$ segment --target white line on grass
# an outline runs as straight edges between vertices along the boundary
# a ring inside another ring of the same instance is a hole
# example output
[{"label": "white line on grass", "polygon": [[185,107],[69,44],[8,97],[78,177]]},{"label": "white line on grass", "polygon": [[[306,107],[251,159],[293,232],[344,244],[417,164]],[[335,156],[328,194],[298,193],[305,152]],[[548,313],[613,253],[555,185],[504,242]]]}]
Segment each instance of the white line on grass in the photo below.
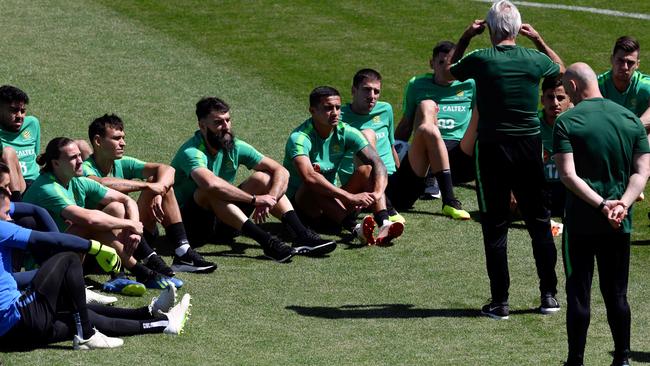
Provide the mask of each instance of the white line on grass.
[{"label": "white line on grass", "polygon": [[[558,4],[540,3],[524,1],[513,1],[516,5],[520,5],[534,7],[556,9],[585,12],[619,17],[623,17],[646,20],[650,20],[650,14],[633,13],[604,9]],[[495,0],[473,0],[480,2],[493,3]]]}]

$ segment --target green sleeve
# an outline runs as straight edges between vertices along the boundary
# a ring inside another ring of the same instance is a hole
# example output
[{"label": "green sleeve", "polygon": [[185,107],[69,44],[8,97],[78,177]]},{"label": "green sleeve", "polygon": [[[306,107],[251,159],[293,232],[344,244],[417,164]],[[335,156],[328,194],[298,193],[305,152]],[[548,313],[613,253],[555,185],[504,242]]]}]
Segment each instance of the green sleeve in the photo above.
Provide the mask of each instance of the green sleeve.
[{"label": "green sleeve", "polygon": [[82,190],[84,192],[83,196],[85,196],[84,201],[84,207],[86,208],[93,209],[97,208],[108,192],[108,188],[97,182],[88,178],[82,177],[77,178],[77,185],[76,189]]},{"label": "green sleeve", "polygon": [[552,60],[546,55],[540,52],[541,56],[545,60],[546,64],[545,71],[544,69],[543,77],[554,76],[555,76],[559,75],[560,71],[560,66]]},{"label": "green sleeve", "polygon": [[558,118],[555,123],[553,134],[553,151],[556,153],[571,153],[573,152],[567,129],[564,120]]},{"label": "green sleeve", "polygon": [[475,65],[477,60],[476,53],[478,49],[467,54],[457,62],[451,66],[450,71],[455,78],[460,81],[464,81],[468,79],[473,78],[473,71],[476,71]]},{"label": "green sleeve", "polygon": [[189,147],[179,153],[177,157],[179,158],[178,165],[175,169],[180,169],[185,175],[189,177],[192,171],[198,168],[205,168],[210,169],[207,165],[208,161],[207,157],[204,152],[195,147]]},{"label": "green sleeve", "polygon": [[264,156],[253,147],[249,144],[245,142],[240,140],[236,140],[237,149],[238,153],[238,160],[240,165],[245,165],[248,169],[252,169],[260,163]]},{"label": "green sleeve", "polygon": [[409,81],[405,87],[403,100],[402,107],[402,116],[407,118],[408,120],[412,119],[415,113],[415,109],[416,107],[415,102],[415,98],[413,89],[413,85],[416,79],[415,75]]},{"label": "green sleeve", "polygon": [[143,171],[146,163],[138,159],[131,157],[125,156],[119,160],[122,167],[122,172],[125,179],[140,179],[144,178],[143,175]]},{"label": "green sleeve", "polygon": [[361,132],[357,129],[348,125],[345,131],[345,151],[353,151],[355,155],[361,150],[368,145],[368,142]]},{"label": "green sleeve", "polygon": [[83,176],[87,177],[90,176],[96,176],[101,177],[101,175],[94,164],[92,160],[90,158],[86,160],[85,160],[82,165]]},{"label": "green sleeve", "polygon": [[35,118],[36,119],[35,128],[35,154],[36,156],[40,155],[41,152],[40,147],[41,139],[41,135],[40,122]]},{"label": "green sleeve", "polygon": [[394,133],[394,117],[393,113],[392,106],[389,106],[388,110],[389,114],[388,133],[388,139],[390,143],[391,147],[395,142]]},{"label": "green sleeve", "polygon": [[637,138],[633,147],[633,154],[639,154],[650,153],[650,148],[646,132],[641,121],[636,117],[638,129]]},{"label": "green sleeve", "polygon": [[289,158],[291,160],[298,156],[304,155],[309,156],[312,146],[311,140],[308,135],[301,132],[294,132],[289,137],[285,151],[286,154]]}]

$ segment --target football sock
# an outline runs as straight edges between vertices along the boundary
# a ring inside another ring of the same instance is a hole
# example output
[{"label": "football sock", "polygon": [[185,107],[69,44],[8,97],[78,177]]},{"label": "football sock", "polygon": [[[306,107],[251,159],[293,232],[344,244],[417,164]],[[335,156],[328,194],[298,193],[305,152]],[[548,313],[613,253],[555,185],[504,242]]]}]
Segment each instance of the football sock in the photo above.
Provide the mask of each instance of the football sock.
[{"label": "football sock", "polygon": [[271,235],[263,230],[252,221],[253,220],[247,219],[242,226],[241,231],[244,235],[251,238],[264,247],[266,245],[271,237]]},{"label": "football sock", "polygon": [[155,253],[153,249],[150,247],[147,241],[143,236],[139,244],[135,250],[133,254],[134,259],[143,260],[150,257],[151,255]]},{"label": "football sock", "polygon": [[294,210],[289,210],[282,216],[281,220],[284,225],[289,227],[297,237],[302,237],[307,230],[300,220],[298,216]]},{"label": "football sock", "polygon": [[151,277],[154,273],[153,271],[142,264],[140,263],[136,263],[136,265],[130,269],[129,270],[135,275],[137,280],[141,282],[145,281]]},{"label": "football sock", "polygon": [[[156,235],[148,230],[144,228],[142,237],[143,237],[147,244],[151,243],[155,243],[156,239]],[[167,234],[168,236],[170,235],[168,234]]]},{"label": "football sock", "polygon": [[[174,244],[176,249],[189,243],[182,221],[177,223],[173,223],[165,227],[166,234],[168,239]],[[182,253],[185,254],[186,250]]]},{"label": "football sock", "polygon": [[186,254],[190,247],[189,243],[186,243],[176,248],[174,252],[177,257],[181,257]]},{"label": "football sock", "polygon": [[386,205],[389,217],[390,216],[397,215],[398,213],[392,204],[388,197],[386,197]]},{"label": "football sock", "polygon": [[379,225],[383,225],[384,221],[389,219],[388,211],[385,209],[379,211],[374,214],[374,218],[375,222]]},{"label": "football sock", "polygon": [[444,169],[434,174],[438,182],[439,187],[443,203],[446,204],[451,201],[455,200],[452,182],[452,178],[451,173],[449,169]]}]

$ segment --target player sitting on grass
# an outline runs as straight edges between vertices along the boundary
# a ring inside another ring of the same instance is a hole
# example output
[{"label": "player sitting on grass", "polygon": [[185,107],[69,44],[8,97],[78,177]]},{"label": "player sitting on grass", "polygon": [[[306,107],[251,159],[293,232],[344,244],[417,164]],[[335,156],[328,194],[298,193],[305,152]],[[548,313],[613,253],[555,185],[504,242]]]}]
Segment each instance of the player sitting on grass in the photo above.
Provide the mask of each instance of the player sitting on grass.
[{"label": "player sitting on grass", "polygon": [[[78,254],[72,252],[87,253],[95,258],[104,271],[116,271],[120,265],[119,257],[114,249],[93,240],[88,240],[69,234],[33,231],[8,222],[10,206],[8,190],[0,189],[0,281],[0,342],[5,346],[32,347],[72,339],[74,349],[86,350],[100,348],[114,348],[123,345],[123,340],[109,336],[129,335],[153,333],[180,334],[189,315],[190,297],[187,293],[178,305],[174,306],[176,290],[174,286],[168,287],[158,298],[154,298],[149,306],[133,309],[123,309],[97,305],[87,305],[81,262]],[[34,251],[55,249],[63,252],[56,254],[44,262],[31,282],[27,290],[19,291],[16,282],[10,273],[11,252],[14,248]]]},{"label": "player sitting on grass", "polygon": [[147,245],[141,241],[142,226],[140,222],[136,203],[126,195],[102,185],[82,176],[82,163],[80,151],[73,141],[64,137],[58,137],[48,143],[45,153],[39,156],[38,161],[43,167],[39,176],[24,196],[25,201],[39,205],[47,209],[61,231],[87,238],[91,238],[108,244],[118,252],[125,267],[135,274],[140,283],[119,276],[104,284],[104,290],[133,295],[142,295],[146,288],[166,288],[171,282],[178,287],[182,286],[182,281],[158,273],[137,262],[133,255],[140,245]]},{"label": "player sitting on grass", "polygon": [[[438,150],[438,159],[429,171],[427,175],[425,191],[423,196],[425,199],[438,198],[441,194],[440,187],[445,195],[453,195],[453,186],[446,187],[447,183],[445,169],[450,169],[451,181],[454,185],[469,182],[475,179],[473,152],[478,120],[478,114],[475,108],[476,89],[474,80],[456,81],[449,72],[451,54],[455,46],[454,42],[442,41],[435,45],[429,63],[434,72],[415,76],[408,82],[404,92],[402,117],[395,132],[395,136],[399,141],[398,146],[405,144],[422,121],[416,118],[416,114],[419,103],[424,100],[432,100],[438,104],[439,108],[436,125],[432,132],[433,147]],[[442,167],[438,180],[435,179],[438,166]],[[405,155],[405,150],[399,149],[400,156]],[[447,209],[454,219],[453,210]]]},{"label": "player sitting on grass", "polygon": [[[198,101],[196,109],[199,130],[181,146],[171,164],[176,170],[174,189],[180,206],[184,224],[191,242],[206,242],[210,240],[232,239],[238,231],[262,245],[265,256],[279,262],[285,262],[300,251],[305,251],[315,255],[322,255],[336,249],[336,242],[322,239],[302,224],[285,194],[289,173],[278,163],[263,155],[250,145],[242,140],[234,137],[229,105],[217,97],[206,97]],[[280,219],[292,237],[294,245],[302,248],[298,251],[256,225],[265,222],[270,214]],[[233,185],[240,164],[255,171],[238,186]],[[248,218],[252,213],[253,219]]]},{"label": "player sitting on grass", "polygon": [[[125,141],[124,123],[119,116],[106,114],[94,120],[90,125],[88,133],[94,152],[83,164],[84,176],[97,181],[106,186],[126,194],[139,191],[140,195],[137,201],[140,219],[144,226],[144,236],[148,243],[153,243],[157,221],[162,224],[168,238],[176,245],[172,271],[204,273],[216,270],[216,264],[204,260],[202,256],[191,248],[186,235],[177,201],[173,191],[174,177],[174,169],[169,165],[146,162],[124,155]],[[151,269],[165,273],[167,268],[164,262],[154,251],[142,253],[144,264]]]},{"label": "player sitting on grass", "polygon": [[[301,213],[312,221],[320,221],[324,218],[355,234],[363,243],[385,245],[402,234],[404,227],[401,222],[391,222],[386,207],[385,190],[387,182],[386,168],[375,150],[368,142],[360,131],[346,123],[340,121],[341,101],[339,92],[332,87],[322,86],[314,89],[309,96],[311,117],[298,126],[290,135],[285,148],[284,166],[291,174],[287,195],[295,202]],[[335,185],[337,172],[346,155],[353,155],[357,166],[345,186],[339,188]],[[357,224],[356,219],[359,210],[368,207],[373,211],[375,218],[367,216],[362,224]],[[376,240],[373,233],[375,221],[382,225]]]}]

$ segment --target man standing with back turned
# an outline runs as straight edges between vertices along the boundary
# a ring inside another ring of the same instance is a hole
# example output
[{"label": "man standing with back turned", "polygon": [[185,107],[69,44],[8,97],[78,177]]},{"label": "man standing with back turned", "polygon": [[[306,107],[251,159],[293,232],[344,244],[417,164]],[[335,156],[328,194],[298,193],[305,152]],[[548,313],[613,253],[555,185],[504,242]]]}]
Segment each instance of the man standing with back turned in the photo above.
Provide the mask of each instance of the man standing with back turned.
[{"label": "man standing with back turned", "polygon": [[613,366],[629,365],[630,343],[630,309],[627,300],[627,289],[629,269],[631,216],[628,210],[643,189],[650,173],[650,149],[645,131],[641,122],[633,113],[611,101],[603,98],[599,91],[596,76],[592,69],[584,63],[576,63],[569,67],[563,79],[564,88],[577,106],[558,117],[554,131],[555,160],[559,170],[561,179],[568,191],[565,212],[565,227],[563,239],[567,300],[568,365],[582,365],[590,316],[590,294],[595,258],[598,264],[600,287],[607,311],[607,316],[614,341]]},{"label": "man standing with back turned", "polygon": [[[476,20],[465,30],[458,43],[452,59],[451,74],[461,81],[471,78],[475,80],[477,89],[477,105],[479,114],[478,135],[475,151],[477,191],[492,300],[482,308],[482,313],[496,319],[507,319],[509,315],[508,295],[509,277],[507,258],[507,238],[509,223],[510,191],[514,194],[532,240],[533,253],[540,282],[541,303],[540,310],[543,314],[554,313],[561,308],[555,297],[557,282],[555,267],[557,254],[550,227],[550,213],[546,207],[543,192],[545,181],[543,170],[542,149],[537,112],[537,105],[539,98],[539,83],[542,78],[557,75],[563,71],[562,61],[530,25],[521,23],[519,11],[511,2],[503,0],[493,4],[485,20]],[[493,47],[474,51],[460,60],[472,37],[482,33],[487,23]],[[516,37],[520,33],[530,39],[540,51],[516,46]]]}]

